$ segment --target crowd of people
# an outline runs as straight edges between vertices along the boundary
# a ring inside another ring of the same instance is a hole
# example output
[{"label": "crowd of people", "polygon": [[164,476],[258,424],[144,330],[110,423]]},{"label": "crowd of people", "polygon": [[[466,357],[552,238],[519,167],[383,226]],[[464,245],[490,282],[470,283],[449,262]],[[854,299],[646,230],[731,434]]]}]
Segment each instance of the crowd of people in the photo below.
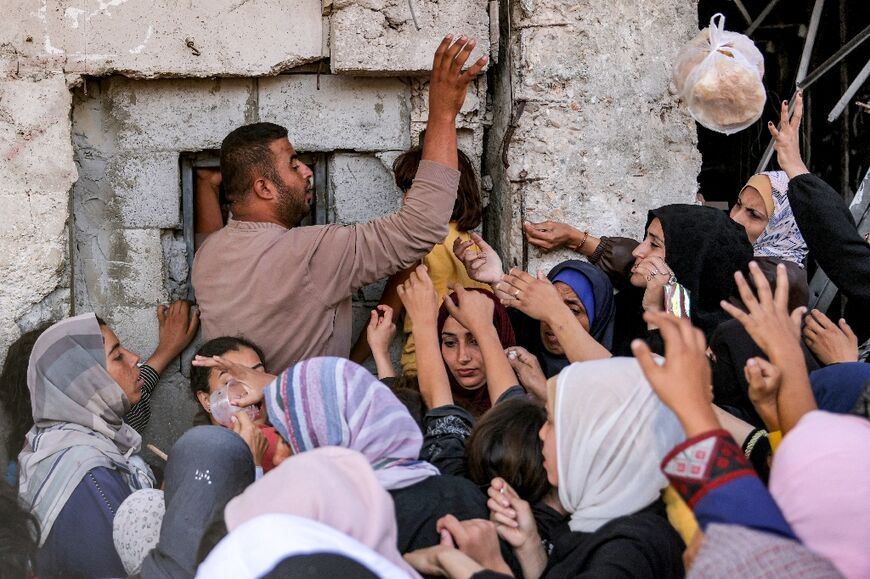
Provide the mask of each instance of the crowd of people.
[{"label": "crowd of people", "polygon": [[[486,57],[466,66],[475,41],[447,36],[435,54],[429,92],[429,121],[422,146],[398,157],[394,169],[404,200],[398,212],[365,224],[297,226],[311,205],[311,170],[300,161],[284,127],[262,122],[237,128],[223,140],[219,177],[206,183],[225,200],[226,225],[218,195],[202,196],[209,229],[199,230],[192,277],[198,305],[183,301],[158,308],[159,345],[146,363],[123,346],[107,323],[90,312],[27,333],[7,352],[0,391],[11,426],[7,447],[12,460],[0,498],[0,577],[280,577],[413,578],[436,575],[464,579],[596,577],[870,577],[870,246],[860,235],[841,197],[803,165],[799,144],[802,101],[770,126],[781,170],[751,176],[730,212],[683,203],[650,209],[643,240],[601,236],[554,221],[522,224],[527,242],[545,252],[558,249],[579,254],[544,272],[504,271],[501,257],[477,232],[483,209],[473,165],[457,148],[455,123],[469,84],[486,65]],[[143,461],[141,431],[150,418],[150,395],[164,369],[190,344],[201,326],[203,341],[190,365],[190,394],[201,412],[168,452],[162,470]],[[847,299],[844,319],[808,310],[807,257],[811,254]],[[351,296],[359,287],[390,276],[362,337],[351,344]],[[395,369],[389,350],[401,323],[404,330],[401,369]],[[359,365],[372,356],[378,376]]]}]

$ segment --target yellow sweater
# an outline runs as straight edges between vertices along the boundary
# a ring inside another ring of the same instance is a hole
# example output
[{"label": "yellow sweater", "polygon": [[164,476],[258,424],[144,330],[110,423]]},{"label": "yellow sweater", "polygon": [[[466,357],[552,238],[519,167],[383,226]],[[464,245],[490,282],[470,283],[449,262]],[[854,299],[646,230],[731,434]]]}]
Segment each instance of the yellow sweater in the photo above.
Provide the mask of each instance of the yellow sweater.
[{"label": "yellow sweater", "polygon": [[[477,287],[485,289],[491,289],[488,285],[474,281],[468,275],[463,264],[455,255],[452,250],[454,241],[458,238],[469,240],[469,233],[458,230],[456,222],[450,221],[448,234],[443,243],[436,244],[430,252],[422,259],[422,263],[426,265],[435,290],[439,297],[439,303],[451,290],[450,285],[457,283],[465,287]],[[402,373],[416,373],[415,345],[412,333],[412,322],[409,316],[405,316],[404,329],[406,336],[403,352],[401,358]]]}]

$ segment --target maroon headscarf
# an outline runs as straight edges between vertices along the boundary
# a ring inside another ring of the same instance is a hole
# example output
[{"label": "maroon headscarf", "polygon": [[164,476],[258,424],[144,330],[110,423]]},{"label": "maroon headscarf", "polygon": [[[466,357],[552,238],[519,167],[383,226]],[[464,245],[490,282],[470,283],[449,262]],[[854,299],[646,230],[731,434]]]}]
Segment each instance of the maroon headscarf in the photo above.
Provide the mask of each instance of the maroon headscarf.
[{"label": "maroon headscarf", "polygon": [[[448,367],[447,373],[455,403],[469,411],[476,417],[487,411],[491,406],[488,391],[485,385],[475,390],[469,390],[464,388],[457,383]],[[492,292],[479,288],[466,288],[466,291],[476,291],[485,295],[494,303],[493,322],[503,349],[517,345],[513,328],[511,324],[507,310],[499,301]],[[437,325],[439,340],[445,323],[450,314],[443,302],[439,310]],[[445,299],[451,299],[453,303],[458,305],[458,295],[452,292]]]}]

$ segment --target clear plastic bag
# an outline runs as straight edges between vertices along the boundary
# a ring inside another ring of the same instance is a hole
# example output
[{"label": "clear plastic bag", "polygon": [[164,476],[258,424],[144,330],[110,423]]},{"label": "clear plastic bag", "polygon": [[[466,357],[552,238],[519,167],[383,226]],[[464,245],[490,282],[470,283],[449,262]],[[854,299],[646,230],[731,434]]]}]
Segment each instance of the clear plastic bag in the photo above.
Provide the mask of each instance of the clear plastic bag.
[{"label": "clear plastic bag", "polygon": [[761,117],[766,99],[766,94],[762,80],[764,71],[764,58],[751,39],[742,34],[724,30],[724,16],[716,13],[711,19],[709,27],[704,29],[681,50],[674,67],[672,77],[674,90],[687,105],[690,113],[694,119],[706,128],[730,135],[751,125]]}]

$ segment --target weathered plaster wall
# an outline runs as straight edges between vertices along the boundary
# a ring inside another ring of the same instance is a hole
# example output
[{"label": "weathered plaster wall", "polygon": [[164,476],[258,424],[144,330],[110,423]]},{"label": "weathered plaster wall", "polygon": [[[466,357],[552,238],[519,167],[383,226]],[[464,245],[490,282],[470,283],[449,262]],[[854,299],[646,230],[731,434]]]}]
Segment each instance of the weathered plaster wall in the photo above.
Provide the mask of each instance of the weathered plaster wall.
[{"label": "weathered plaster wall", "polygon": [[[388,168],[399,151],[418,143],[427,116],[427,72],[436,43],[447,33],[474,35],[480,43],[472,58],[489,53],[494,38],[492,71],[476,81],[459,118],[459,144],[477,160],[483,156],[482,179],[491,205],[486,227],[511,263],[523,264],[523,243],[519,228],[521,219],[559,218],[596,232],[639,234],[647,207],[693,198],[699,162],[693,124],[667,93],[670,58],[696,30],[695,3],[676,0],[634,1],[484,0],[159,0],[11,0],[0,23],[0,273],[0,362],[10,341],[39,323],[94,309],[106,317],[131,348],[146,357],[157,343],[156,304],[186,295],[187,263],[181,229],[180,153],[215,149],[229,130],[244,123],[267,119],[287,126],[298,150],[326,155],[327,219],[354,224],[394,210],[401,201]],[[145,438],[166,449],[186,427],[194,408],[184,375],[189,353],[166,374],[153,400],[154,417]],[[379,296],[382,284],[374,284],[355,295],[356,334]],[[513,115],[515,126],[502,164],[503,140]],[[530,267],[553,262],[528,251]]]},{"label": "weathered plaster wall", "polygon": [[[694,202],[700,163],[694,123],[668,92],[671,63],[679,48],[697,32],[696,2],[660,0],[655,2],[611,1],[522,0],[512,4],[507,45],[500,55],[511,61],[498,63],[510,77],[510,87],[503,78],[495,93],[497,120],[487,151],[488,166],[499,188],[498,237],[511,264],[523,265],[523,238],[519,233],[520,221],[560,220],[597,234],[641,236],[648,209],[673,202]],[[526,249],[529,270],[544,269],[566,257],[566,251],[543,256],[533,246]],[[512,120],[515,125],[506,156],[509,168],[502,165],[502,138]]]}]

